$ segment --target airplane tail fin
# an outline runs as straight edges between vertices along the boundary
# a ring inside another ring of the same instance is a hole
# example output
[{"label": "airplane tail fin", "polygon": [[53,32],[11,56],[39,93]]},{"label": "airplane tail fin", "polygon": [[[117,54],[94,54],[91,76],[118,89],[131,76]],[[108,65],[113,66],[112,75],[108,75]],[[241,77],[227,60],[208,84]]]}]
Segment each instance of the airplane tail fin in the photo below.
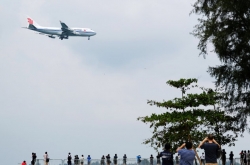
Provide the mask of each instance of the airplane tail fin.
[{"label": "airplane tail fin", "polygon": [[38,28],[41,27],[41,26],[34,21],[34,20],[29,17],[27,18],[28,22],[28,28],[33,30]]}]

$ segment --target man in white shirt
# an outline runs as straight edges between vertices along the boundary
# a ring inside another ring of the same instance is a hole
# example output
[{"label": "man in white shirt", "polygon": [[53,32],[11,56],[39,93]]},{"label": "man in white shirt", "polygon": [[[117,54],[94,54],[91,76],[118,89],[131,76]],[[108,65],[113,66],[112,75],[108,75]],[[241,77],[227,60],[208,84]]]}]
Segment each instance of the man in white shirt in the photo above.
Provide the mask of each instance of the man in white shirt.
[{"label": "man in white shirt", "polygon": [[43,157],[44,157],[44,165],[48,165],[49,161],[49,157],[46,151]]},{"label": "man in white shirt", "polygon": [[82,155],[80,159],[81,165],[84,165],[84,155]]}]

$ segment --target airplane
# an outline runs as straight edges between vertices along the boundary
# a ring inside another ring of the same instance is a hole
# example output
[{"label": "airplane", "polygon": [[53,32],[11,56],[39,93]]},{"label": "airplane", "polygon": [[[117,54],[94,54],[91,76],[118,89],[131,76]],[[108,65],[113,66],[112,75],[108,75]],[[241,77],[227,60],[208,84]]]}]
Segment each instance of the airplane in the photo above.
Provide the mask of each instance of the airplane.
[{"label": "airplane", "polygon": [[28,27],[22,27],[24,28],[35,31],[39,34],[47,36],[54,39],[54,38],[59,37],[59,39],[63,40],[64,39],[68,39],[70,35],[71,36],[88,37],[88,40],[90,40],[90,37],[96,35],[96,32],[89,28],[69,28],[64,22],[60,21],[61,27],[62,28],[50,27],[43,27],[37,24],[33,19],[29,18],[27,18],[29,24]]}]

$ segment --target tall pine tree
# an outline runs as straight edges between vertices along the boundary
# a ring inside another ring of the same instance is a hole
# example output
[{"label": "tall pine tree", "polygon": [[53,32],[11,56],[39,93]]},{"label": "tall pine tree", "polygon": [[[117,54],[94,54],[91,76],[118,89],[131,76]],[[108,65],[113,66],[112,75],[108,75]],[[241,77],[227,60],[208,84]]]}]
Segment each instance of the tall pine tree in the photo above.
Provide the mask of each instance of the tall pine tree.
[{"label": "tall pine tree", "polygon": [[247,127],[247,119],[250,114],[250,38],[250,0],[197,0],[193,6],[194,8],[193,12],[202,16],[198,19],[199,23],[195,27],[193,33],[200,40],[198,46],[201,51],[200,54],[205,56],[207,53],[207,44],[211,42],[214,47],[214,51],[218,56],[219,60],[221,61],[221,65],[209,67],[209,74],[216,79],[216,86],[222,89],[225,93],[224,97],[223,106],[230,112],[236,112],[239,119],[238,121],[243,132]]}]

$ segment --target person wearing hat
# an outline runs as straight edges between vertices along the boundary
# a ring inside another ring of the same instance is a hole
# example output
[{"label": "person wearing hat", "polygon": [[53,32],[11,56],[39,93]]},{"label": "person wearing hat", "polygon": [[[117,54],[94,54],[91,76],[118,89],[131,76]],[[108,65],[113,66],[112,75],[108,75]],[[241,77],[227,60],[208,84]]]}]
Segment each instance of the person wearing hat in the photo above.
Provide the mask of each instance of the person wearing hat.
[{"label": "person wearing hat", "polygon": [[141,160],[141,156],[139,155],[135,158],[137,158],[137,164],[140,165]]},{"label": "person wearing hat", "polygon": [[89,154],[87,158],[88,165],[92,164],[91,163],[91,156]]}]

